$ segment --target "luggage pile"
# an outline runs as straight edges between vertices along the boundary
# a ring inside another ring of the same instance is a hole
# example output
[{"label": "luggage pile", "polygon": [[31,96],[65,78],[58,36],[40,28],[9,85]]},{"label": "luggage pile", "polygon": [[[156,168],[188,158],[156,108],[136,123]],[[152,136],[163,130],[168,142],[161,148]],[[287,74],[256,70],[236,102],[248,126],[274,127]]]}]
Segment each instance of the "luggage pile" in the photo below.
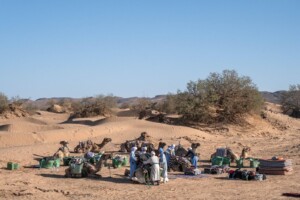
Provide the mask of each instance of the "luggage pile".
[{"label": "luggage pile", "polygon": [[292,161],[291,159],[287,159],[279,158],[274,157],[274,158],[268,160],[260,159],[259,161],[260,163],[258,171],[260,173],[272,175],[287,175],[292,173],[293,171],[292,165]]},{"label": "luggage pile", "polygon": [[205,168],[204,171],[205,174],[217,174],[228,173],[230,169],[229,167],[225,165],[226,166],[222,166],[214,165],[209,168]]},{"label": "luggage pile", "polygon": [[88,174],[87,170],[84,170],[84,167],[85,159],[81,157],[75,157],[70,160],[69,165],[70,166],[68,172],[70,172],[66,174],[66,177],[86,177]]},{"label": "luggage pile", "polygon": [[261,181],[266,180],[266,176],[267,175],[263,174],[257,172],[245,170],[236,169],[238,170],[231,170],[228,172],[229,176],[229,179],[239,179],[248,181],[252,180]]},{"label": "luggage pile", "polygon": [[193,166],[187,168],[185,168],[184,173],[186,175],[200,175],[201,173],[201,171]]}]

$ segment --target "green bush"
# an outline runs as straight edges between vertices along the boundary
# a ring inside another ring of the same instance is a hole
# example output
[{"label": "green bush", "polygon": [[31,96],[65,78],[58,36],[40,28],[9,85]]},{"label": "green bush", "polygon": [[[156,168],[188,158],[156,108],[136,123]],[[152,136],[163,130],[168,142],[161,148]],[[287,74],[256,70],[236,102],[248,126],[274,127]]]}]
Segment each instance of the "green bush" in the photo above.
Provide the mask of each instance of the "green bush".
[{"label": "green bush", "polygon": [[215,73],[211,73],[208,78],[204,80],[192,81],[188,83],[186,91],[178,91],[176,98],[176,109],[178,113],[183,115],[183,117],[189,120],[206,123],[221,122],[235,122],[239,119],[241,119],[244,114],[259,110],[263,104],[263,100],[256,86],[252,82],[250,78],[245,76],[238,76],[237,72],[233,70],[224,70],[221,74]]},{"label": "green bush", "polygon": [[6,110],[8,109],[8,99],[6,95],[4,93],[0,92],[0,113],[2,113]]},{"label": "green bush", "polygon": [[296,85],[291,85],[288,91],[283,94],[281,100],[282,107],[283,113],[284,113],[296,118],[300,118],[300,84]]}]

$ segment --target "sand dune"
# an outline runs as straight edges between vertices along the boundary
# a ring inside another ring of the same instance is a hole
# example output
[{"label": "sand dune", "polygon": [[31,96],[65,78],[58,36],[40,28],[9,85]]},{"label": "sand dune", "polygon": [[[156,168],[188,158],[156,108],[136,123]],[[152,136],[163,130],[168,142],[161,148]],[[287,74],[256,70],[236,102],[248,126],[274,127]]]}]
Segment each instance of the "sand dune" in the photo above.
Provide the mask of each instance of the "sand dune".
[{"label": "sand dune", "polygon": [[201,130],[192,128],[151,122],[144,120],[138,120],[129,110],[119,110],[116,116],[108,118],[99,117],[84,119],[77,119],[69,120],[69,114],[58,114],[40,111],[40,115],[35,115],[28,118],[21,118],[8,120],[4,119],[0,120],[0,167],[5,167],[8,161],[14,161],[19,163],[23,166],[29,166],[37,164],[34,154],[45,155],[51,155],[58,149],[60,140],[69,140],[71,149],[81,140],[91,139],[99,144],[105,136],[112,138],[112,142],[105,146],[104,150],[119,150],[119,143],[139,137],[141,132],[146,131],[151,137],[155,144],[162,140],[169,144],[181,144],[187,147],[193,142],[201,142],[200,153],[200,168],[210,164],[204,161],[209,159],[210,154],[214,152],[216,147],[230,146],[238,154],[246,144],[252,148],[251,155],[255,157],[269,158],[275,155],[293,158],[295,171],[293,176],[269,176],[267,181],[259,182],[230,181],[226,179],[226,175],[210,176],[200,179],[171,179],[169,183],[158,187],[151,187],[133,184],[123,177],[124,168],[111,170],[113,178],[109,178],[110,172],[106,167],[101,171],[102,179],[64,179],[64,166],[57,172],[45,169],[38,169],[22,168],[17,171],[8,171],[0,168],[1,179],[0,184],[0,199],[52,199],[56,198],[63,199],[123,199],[144,199],[155,194],[159,195],[158,199],[256,199],[260,198],[269,199],[284,199],[280,194],[286,192],[300,192],[299,176],[297,172],[300,168],[300,121],[281,114],[276,105],[270,103],[266,108],[267,119],[252,115],[247,117],[248,126],[229,125],[223,129],[201,128]]}]

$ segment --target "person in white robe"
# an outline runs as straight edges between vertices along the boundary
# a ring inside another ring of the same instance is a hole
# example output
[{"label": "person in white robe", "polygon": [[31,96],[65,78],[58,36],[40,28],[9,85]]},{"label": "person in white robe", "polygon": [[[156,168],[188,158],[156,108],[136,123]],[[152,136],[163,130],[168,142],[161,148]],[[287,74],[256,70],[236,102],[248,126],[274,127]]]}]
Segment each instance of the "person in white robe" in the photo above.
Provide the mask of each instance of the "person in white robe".
[{"label": "person in white robe", "polygon": [[154,184],[156,181],[159,186],[160,178],[160,171],[159,162],[159,158],[156,156],[154,151],[151,152],[151,157],[146,161],[143,162],[143,164],[150,164],[151,166],[151,168],[150,179],[153,184]]}]

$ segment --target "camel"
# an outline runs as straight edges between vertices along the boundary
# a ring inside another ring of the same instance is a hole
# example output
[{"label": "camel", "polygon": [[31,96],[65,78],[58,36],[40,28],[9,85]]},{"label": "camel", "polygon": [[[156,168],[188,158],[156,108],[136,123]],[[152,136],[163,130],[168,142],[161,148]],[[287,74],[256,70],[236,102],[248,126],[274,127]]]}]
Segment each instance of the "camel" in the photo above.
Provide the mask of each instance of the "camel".
[{"label": "camel", "polygon": [[88,141],[80,141],[78,145],[74,148],[74,152],[77,153],[86,153],[88,149],[90,149],[92,147],[93,143],[91,140],[86,140]]},{"label": "camel", "polygon": [[92,146],[87,150],[91,152],[99,153],[102,148],[107,144],[113,140],[110,138],[104,138],[102,142],[102,143],[99,144],[93,143]]},{"label": "camel", "polygon": [[74,148],[74,152],[79,153],[85,153],[90,151],[91,152],[99,153],[102,148],[108,143],[112,141],[112,139],[110,138],[104,138],[102,142],[103,143],[97,144],[95,143],[90,140],[89,140],[82,142],[82,141]]},{"label": "camel", "polygon": [[70,144],[66,141],[60,141],[61,146],[62,145],[53,156],[56,157],[58,157],[62,162],[63,160],[64,157],[68,157],[70,153],[69,150],[68,144]]},{"label": "camel", "polygon": [[184,157],[187,153],[188,151],[180,144],[176,146],[175,149],[175,155],[178,156]]},{"label": "camel", "polygon": [[[102,168],[107,161],[108,159],[112,158],[112,154],[103,154],[100,159],[96,164],[97,165],[93,165],[87,162],[82,158],[77,158],[72,161],[71,159],[71,162],[70,167],[68,167],[65,171],[65,177],[69,178],[72,177],[86,177],[89,175],[96,175],[97,172],[101,171]],[[72,165],[76,165],[81,166],[82,169],[75,174],[73,173],[72,175]]]},{"label": "camel", "polygon": [[142,132],[139,138],[137,138],[137,140],[142,141],[149,141],[151,137],[147,132]]},{"label": "camel", "polygon": [[[251,148],[249,147],[244,147],[242,150],[241,156],[239,157],[237,154],[233,152],[231,148],[226,148],[227,152],[227,157],[230,158],[231,162],[234,162],[240,158],[245,158],[244,159],[249,157],[248,154],[249,151],[251,151]],[[211,155],[211,160],[214,157],[216,157],[216,152]]]},{"label": "camel", "polygon": [[147,149],[151,149],[154,150],[154,146],[151,142],[150,144],[151,136],[149,136],[147,132],[142,132],[139,138],[132,140],[128,140],[124,143],[121,144],[120,148],[120,152],[130,152],[132,147],[134,147],[134,146],[138,148],[139,151],[143,145],[150,148]]},{"label": "camel", "polygon": [[250,157],[249,156],[248,154],[251,150],[251,148],[246,146],[246,147],[243,148],[241,154],[240,158],[246,159]]}]

